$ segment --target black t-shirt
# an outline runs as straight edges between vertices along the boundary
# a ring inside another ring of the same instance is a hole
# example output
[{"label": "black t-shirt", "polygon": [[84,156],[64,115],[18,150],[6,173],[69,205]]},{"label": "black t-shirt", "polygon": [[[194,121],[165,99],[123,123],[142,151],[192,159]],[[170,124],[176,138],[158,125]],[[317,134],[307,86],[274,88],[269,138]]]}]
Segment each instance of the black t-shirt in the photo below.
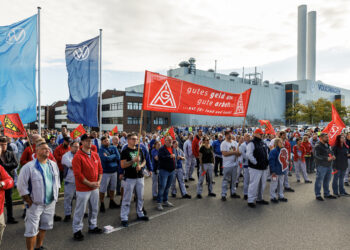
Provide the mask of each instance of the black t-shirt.
[{"label": "black t-shirt", "polygon": [[213,150],[212,146],[211,146],[208,148],[207,148],[203,145],[202,145],[199,151],[202,155],[202,162],[203,164],[208,163],[214,163]]},{"label": "black t-shirt", "polygon": [[[126,168],[124,168],[125,173],[124,174],[125,178],[132,178],[130,179],[142,178],[143,176],[143,170],[140,170],[138,173],[136,170],[137,163],[135,163],[131,166]],[[138,148],[132,149],[128,147],[121,152],[121,160],[125,160],[128,162],[132,160],[133,158],[137,156]],[[142,151],[140,148],[139,155],[140,159],[140,163],[141,165],[144,160],[144,156]]]}]

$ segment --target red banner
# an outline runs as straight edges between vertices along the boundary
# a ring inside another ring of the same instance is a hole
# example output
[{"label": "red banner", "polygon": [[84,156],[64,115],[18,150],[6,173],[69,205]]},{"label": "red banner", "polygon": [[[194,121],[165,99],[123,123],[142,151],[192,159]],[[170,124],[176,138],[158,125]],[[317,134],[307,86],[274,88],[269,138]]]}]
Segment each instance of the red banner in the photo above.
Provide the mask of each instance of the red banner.
[{"label": "red banner", "polygon": [[203,86],[151,72],[146,71],[145,78],[143,102],[143,110],[177,113],[196,114],[201,115],[222,116],[245,117],[247,112],[251,92],[251,88],[242,93],[236,94],[216,90]]},{"label": "red banner", "polygon": [[86,133],[86,132],[83,126],[80,124],[79,126],[70,133],[70,136],[73,140],[76,139]]},{"label": "red banner", "polygon": [[261,125],[262,126],[263,126],[265,130],[265,134],[271,134],[275,135],[276,134],[274,129],[269,120],[259,120],[259,122]]},{"label": "red banner", "polygon": [[329,137],[329,145],[333,146],[335,143],[337,135],[341,134],[342,131],[345,127],[345,125],[341,119],[336,109],[332,103],[332,120],[326,127],[322,132],[325,133],[327,133]]},{"label": "red banner", "polygon": [[174,128],[172,127],[168,130],[168,134],[173,138],[171,139],[176,140],[175,131],[174,133]]},{"label": "red banner", "polygon": [[116,126],[112,129],[112,132],[111,130],[109,134],[111,135],[109,136],[113,136],[118,133],[118,127]]},{"label": "red banner", "polygon": [[14,138],[26,137],[27,135],[19,115],[18,113],[16,113],[12,114],[0,115],[0,120],[2,125],[4,129],[4,135],[9,137]]}]

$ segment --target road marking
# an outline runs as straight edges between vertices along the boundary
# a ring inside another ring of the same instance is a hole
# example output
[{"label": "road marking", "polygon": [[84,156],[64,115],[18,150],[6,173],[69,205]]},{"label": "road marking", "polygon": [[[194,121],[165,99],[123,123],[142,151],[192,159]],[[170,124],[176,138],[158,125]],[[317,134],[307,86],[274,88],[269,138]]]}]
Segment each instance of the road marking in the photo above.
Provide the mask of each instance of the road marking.
[{"label": "road marking", "polygon": [[[171,209],[160,213],[158,214],[153,215],[149,217],[149,220],[155,219],[156,218],[170,213],[178,210],[188,205],[189,204],[184,204],[184,205],[177,207]],[[106,234],[110,234],[110,233],[119,231],[127,228],[133,226],[137,225],[141,223],[144,223],[144,221],[138,221],[130,223],[128,227],[124,227],[122,226],[111,229],[104,233]]]}]

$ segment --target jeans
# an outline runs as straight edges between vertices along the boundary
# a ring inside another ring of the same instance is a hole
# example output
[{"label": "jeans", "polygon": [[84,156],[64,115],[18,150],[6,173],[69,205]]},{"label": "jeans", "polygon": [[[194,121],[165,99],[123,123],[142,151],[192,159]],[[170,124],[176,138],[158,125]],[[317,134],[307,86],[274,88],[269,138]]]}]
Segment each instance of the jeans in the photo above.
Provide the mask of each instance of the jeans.
[{"label": "jeans", "polygon": [[12,195],[12,191],[13,189],[12,188],[10,189],[5,190],[5,199],[6,203],[7,219],[8,221],[12,219],[13,219],[13,212]]},{"label": "jeans", "polygon": [[317,166],[316,180],[315,183],[315,193],[316,197],[320,197],[321,195],[321,187],[323,183],[323,186],[324,196],[329,196],[330,194],[329,188],[329,184],[331,180],[332,171],[331,167],[329,167]]},{"label": "jeans", "polygon": [[157,202],[160,203],[168,201],[168,195],[171,184],[172,184],[175,172],[176,171],[169,172],[165,170],[161,169],[159,170],[158,189],[158,193]]},{"label": "jeans", "polygon": [[346,192],[344,188],[344,182],[343,182],[346,170],[338,170],[337,173],[334,174],[333,178],[332,187],[334,195],[343,194],[347,193]]}]

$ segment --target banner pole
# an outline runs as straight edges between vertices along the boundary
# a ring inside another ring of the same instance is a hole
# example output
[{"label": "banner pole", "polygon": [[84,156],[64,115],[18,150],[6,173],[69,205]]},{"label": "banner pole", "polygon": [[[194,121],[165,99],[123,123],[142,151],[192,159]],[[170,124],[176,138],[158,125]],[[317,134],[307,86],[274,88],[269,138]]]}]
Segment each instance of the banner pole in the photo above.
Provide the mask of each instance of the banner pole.
[{"label": "banner pole", "polygon": [[100,139],[102,136],[102,29],[99,29],[100,33],[100,38],[99,36],[100,42],[100,46],[99,68],[99,79],[100,97],[100,104],[99,108],[100,114]]},{"label": "banner pole", "polygon": [[141,138],[142,129],[143,121],[143,108],[141,111],[140,121],[140,125],[138,137],[139,141],[138,146],[137,157],[139,157],[140,150]]},{"label": "banner pole", "polygon": [[40,13],[41,7],[37,7],[38,11],[37,24],[37,37],[38,55],[38,68],[37,72],[38,76],[38,114],[38,133],[41,137],[41,75],[40,68],[41,70],[41,65],[40,43]]}]

